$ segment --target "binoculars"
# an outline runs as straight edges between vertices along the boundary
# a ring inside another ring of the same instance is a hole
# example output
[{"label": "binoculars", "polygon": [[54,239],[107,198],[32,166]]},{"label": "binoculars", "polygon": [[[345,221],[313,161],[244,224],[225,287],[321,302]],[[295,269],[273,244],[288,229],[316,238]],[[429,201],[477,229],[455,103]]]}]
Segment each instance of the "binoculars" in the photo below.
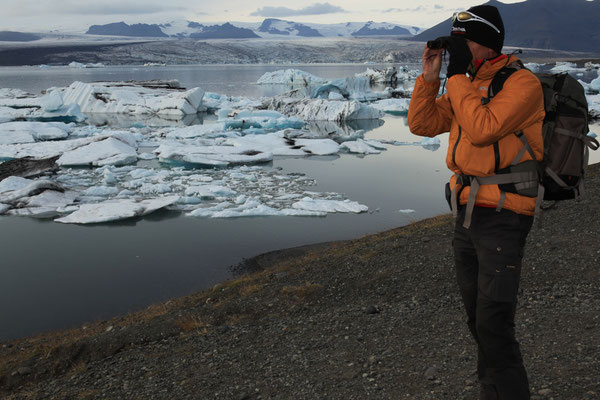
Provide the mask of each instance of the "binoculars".
[{"label": "binoculars", "polygon": [[440,37],[438,38],[433,40],[427,41],[427,47],[431,49],[447,49],[449,43],[446,37]]}]

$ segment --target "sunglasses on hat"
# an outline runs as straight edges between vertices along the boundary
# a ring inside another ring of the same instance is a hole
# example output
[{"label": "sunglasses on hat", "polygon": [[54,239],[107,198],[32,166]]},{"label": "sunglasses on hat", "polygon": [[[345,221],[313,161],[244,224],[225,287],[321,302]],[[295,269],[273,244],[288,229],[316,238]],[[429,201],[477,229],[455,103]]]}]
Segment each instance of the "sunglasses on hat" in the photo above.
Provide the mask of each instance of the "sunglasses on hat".
[{"label": "sunglasses on hat", "polygon": [[468,11],[462,11],[460,12],[455,12],[452,17],[452,21],[455,22],[455,21],[464,22],[476,21],[484,23],[489,26],[493,28],[498,34],[501,31],[494,25],[490,22]]}]

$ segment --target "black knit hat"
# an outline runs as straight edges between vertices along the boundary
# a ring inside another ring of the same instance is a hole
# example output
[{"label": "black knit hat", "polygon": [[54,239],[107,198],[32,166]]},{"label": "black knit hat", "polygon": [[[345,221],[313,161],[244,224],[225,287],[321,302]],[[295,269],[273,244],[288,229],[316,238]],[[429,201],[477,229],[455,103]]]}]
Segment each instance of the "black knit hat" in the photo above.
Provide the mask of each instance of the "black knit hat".
[{"label": "black knit hat", "polygon": [[462,22],[457,19],[453,22],[451,35],[460,36],[482,45],[490,48],[501,54],[505,34],[504,27],[499,11],[496,7],[489,5],[480,5],[469,8],[467,11],[487,21],[495,26],[500,32],[482,21],[472,20]]}]

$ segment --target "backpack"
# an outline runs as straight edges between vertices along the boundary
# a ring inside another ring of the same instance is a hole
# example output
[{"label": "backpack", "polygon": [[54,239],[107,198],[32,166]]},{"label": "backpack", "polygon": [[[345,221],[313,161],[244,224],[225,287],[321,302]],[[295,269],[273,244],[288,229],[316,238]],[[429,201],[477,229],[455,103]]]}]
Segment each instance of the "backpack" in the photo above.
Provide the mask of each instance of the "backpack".
[{"label": "backpack", "polygon": [[[497,211],[502,209],[506,192],[513,193],[528,197],[537,197],[535,213],[539,217],[542,200],[578,199],[584,195],[583,181],[588,161],[589,149],[597,150],[600,146],[597,140],[587,135],[589,131],[588,122],[588,106],[584,88],[578,81],[565,72],[556,74],[540,73],[533,74],[539,79],[543,91],[545,114],[542,128],[543,144],[543,161],[538,162],[523,132],[514,132],[523,144],[522,150],[508,167],[499,170],[498,165],[500,157],[498,143],[494,144],[496,166],[494,175],[485,177],[457,175],[457,183],[462,188],[450,190],[447,186],[447,197],[454,215],[457,215],[457,199],[465,186],[471,186],[463,227],[469,228],[477,193],[481,185],[498,185],[501,195]],[[499,70],[489,86],[487,98],[481,97],[482,104],[487,104],[502,88],[507,79],[515,72],[526,68],[520,60]],[[531,160],[520,162],[526,150],[531,155]]]},{"label": "backpack", "polygon": [[[544,97],[544,106],[546,114],[544,119],[542,132],[544,147],[543,160],[538,167],[540,183],[543,187],[543,200],[553,200],[578,199],[584,195],[584,178],[589,156],[589,149],[597,150],[600,146],[597,140],[587,135],[589,131],[588,122],[588,106],[583,86],[573,77],[566,72],[557,74],[543,73],[533,73],[540,80]],[[501,90],[506,80],[516,71],[526,67],[519,61],[511,66],[503,67],[493,79],[489,89],[489,95],[490,99]],[[529,146],[524,138],[524,143],[535,161]]]}]

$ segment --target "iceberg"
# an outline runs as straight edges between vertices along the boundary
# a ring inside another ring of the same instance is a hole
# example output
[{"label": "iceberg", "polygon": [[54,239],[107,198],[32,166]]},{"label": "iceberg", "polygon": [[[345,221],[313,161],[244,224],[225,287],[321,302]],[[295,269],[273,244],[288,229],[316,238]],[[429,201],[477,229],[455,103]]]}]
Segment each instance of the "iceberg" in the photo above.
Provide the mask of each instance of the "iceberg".
[{"label": "iceberg", "polygon": [[330,139],[297,139],[293,141],[295,145],[299,147],[305,152],[316,155],[326,155],[337,154],[341,145]]},{"label": "iceberg", "polygon": [[381,92],[375,92],[371,91],[369,77],[365,76],[357,76],[345,78],[337,79],[320,86],[314,86],[309,89],[309,95],[311,98],[328,99],[339,99],[342,97],[347,99],[363,101],[372,101],[391,97],[391,89]]},{"label": "iceberg", "polygon": [[210,92],[205,92],[203,99],[203,106],[210,110],[217,110],[222,108],[233,109],[246,109],[258,107],[263,103],[259,100],[242,97],[232,97],[216,93]]},{"label": "iceberg", "polygon": [[257,84],[282,84],[289,85],[308,86],[310,85],[326,83],[327,80],[298,69],[288,69],[284,70],[279,70],[265,73],[258,79]]},{"label": "iceberg", "polygon": [[136,148],[131,146],[131,143],[126,143],[119,138],[115,137],[109,137],[97,142],[93,142],[69,151],[64,152],[56,163],[61,166],[92,166],[115,165],[123,165],[137,162],[137,153]]},{"label": "iceberg", "polygon": [[286,115],[295,115],[306,121],[313,121],[317,120],[328,121],[342,121],[366,119],[378,119],[384,117],[384,112],[374,108],[355,100],[351,101],[341,101],[321,99],[300,99],[282,96],[276,96],[266,103],[268,109],[279,111]]},{"label": "iceberg", "polygon": [[306,197],[292,204],[292,208],[297,209],[329,213],[360,213],[368,211],[368,207],[357,202],[346,200],[341,201],[339,200],[329,200],[313,199],[309,197]]},{"label": "iceberg", "polygon": [[248,110],[236,111],[226,109],[222,109],[218,112],[219,122],[223,123],[226,129],[238,129],[259,128],[267,130],[276,130],[288,128],[302,128],[305,124],[303,120],[297,117],[287,117],[276,111],[265,110],[253,111]]},{"label": "iceberg", "polygon": [[82,204],[79,209],[64,217],[53,220],[62,223],[87,224],[102,223],[120,220],[147,215],[157,210],[168,206],[177,202],[178,196],[165,197],[138,201],[132,200],[111,200],[95,204]]},{"label": "iceberg", "polygon": [[398,81],[398,70],[393,66],[391,67],[387,67],[383,69],[377,69],[367,68],[365,72],[356,74],[354,75],[358,77],[363,76],[368,78],[371,84],[391,84],[395,85]]},{"label": "iceberg", "polygon": [[222,203],[213,207],[199,208],[187,214],[187,215],[195,217],[224,218],[253,217],[266,216],[325,216],[327,212],[316,210],[312,210],[288,208],[279,210],[264,204],[255,198],[249,198],[242,204],[236,207],[229,202]]},{"label": "iceberg", "polygon": [[151,114],[168,115],[181,119],[185,114],[193,114],[204,110],[201,103],[205,92],[200,88],[196,88],[185,91],[179,88],[178,82],[161,82],[96,82],[92,83],[74,82],[62,92],[63,104],[77,104],[83,113]]},{"label": "iceberg", "polygon": [[361,139],[357,139],[359,140],[345,142],[340,145],[340,150],[346,151],[350,153],[363,154],[377,154],[381,153],[381,150],[373,146],[366,141]]},{"label": "iceberg", "polygon": [[578,68],[576,64],[571,62],[556,62],[554,67],[550,69],[551,74],[552,73],[558,73],[567,72],[572,73],[577,72],[581,72],[585,71],[585,68]]},{"label": "iceberg", "polygon": [[38,194],[45,190],[55,190],[60,192],[64,191],[63,187],[52,181],[44,179],[45,180],[32,181],[25,186],[20,187],[13,190],[8,190],[4,192],[0,193],[0,203],[5,204],[10,204],[15,202],[23,198]]},{"label": "iceberg", "polygon": [[32,143],[38,141],[63,139],[67,138],[74,127],[63,123],[55,122],[48,123],[36,122],[14,121],[0,124],[0,144],[13,144]]},{"label": "iceberg", "polygon": [[394,98],[392,99],[386,99],[377,101],[369,104],[372,107],[390,114],[397,115],[404,115],[408,113],[408,109],[410,101],[410,99],[406,98]]},{"label": "iceberg", "polygon": [[600,94],[596,94],[594,95],[586,95],[586,96],[588,103],[588,108],[589,118],[592,119],[600,119]]}]

